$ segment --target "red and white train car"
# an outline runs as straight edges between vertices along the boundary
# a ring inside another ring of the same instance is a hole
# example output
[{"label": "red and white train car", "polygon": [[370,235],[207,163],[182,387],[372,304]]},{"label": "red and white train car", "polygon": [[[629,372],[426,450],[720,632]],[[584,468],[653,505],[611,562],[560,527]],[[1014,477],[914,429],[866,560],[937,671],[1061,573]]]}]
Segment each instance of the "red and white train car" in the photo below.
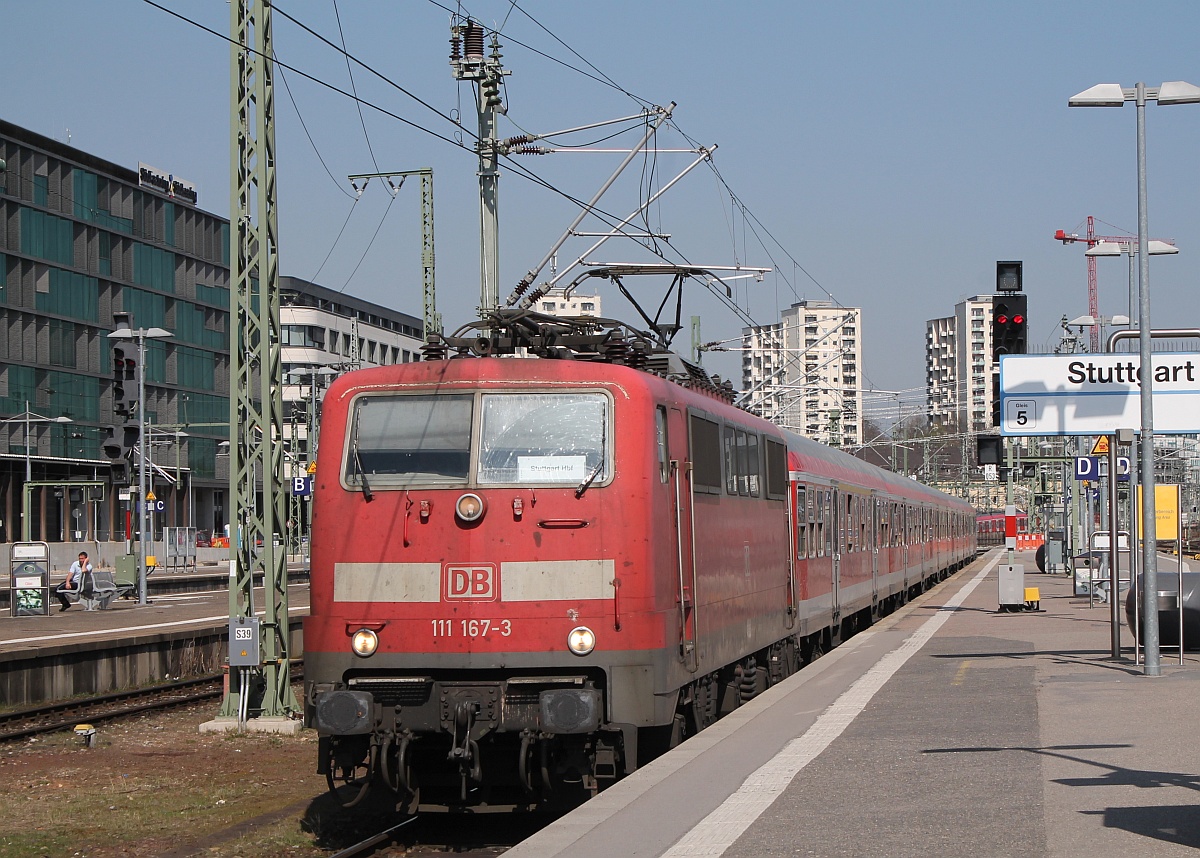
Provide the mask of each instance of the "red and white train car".
[{"label": "red and white train car", "polygon": [[595,791],[784,677],[850,633],[975,557],[974,509],[962,502],[781,429],[730,404],[727,392],[625,366],[588,361],[467,356],[364,370],[340,377],[325,395],[314,499],[310,616],[305,622],[305,722],[320,731],[320,770],[353,796],[382,781],[406,810],[535,808],[565,794]]}]

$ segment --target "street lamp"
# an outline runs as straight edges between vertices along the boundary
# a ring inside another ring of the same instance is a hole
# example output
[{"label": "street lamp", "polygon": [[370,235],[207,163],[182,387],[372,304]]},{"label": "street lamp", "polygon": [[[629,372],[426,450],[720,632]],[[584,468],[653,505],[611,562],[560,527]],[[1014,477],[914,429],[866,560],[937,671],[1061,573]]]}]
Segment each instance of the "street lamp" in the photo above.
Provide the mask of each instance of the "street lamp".
[{"label": "street lamp", "polygon": [[[1085,251],[1085,256],[1093,257],[1129,255],[1129,273],[1128,292],[1129,314],[1125,324],[1132,326],[1132,320],[1137,317],[1136,307],[1137,299],[1135,268],[1134,260],[1139,250],[1132,241],[1126,242],[1119,242],[1101,241]],[[1149,240],[1149,252],[1150,256],[1175,254],[1179,253],[1179,248],[1166,242],[1158,240]]]},{"label": "street lamp", "polygon": [[1149,278],[1149,247],[1146,180],[1145,105],[1147,100],[1156,100],[1160,105],[1200,103],[1200,88],[1184,81],[1168,81],[1157,87],[1148,87],[1140,81],[1132,89],[1109,83],[1096,85],[1069,98],[1069,107],[1120,107],[1128,100],[1136,103],[1136,140],[1138,208],[1139,290],[1139,348],[1142,373],[1140,388],[1141,423],[1140,431],[1141,457],[1141,481],[1143,489],[1142,522],[1142,548],[1144,601],[1145,676],[1160,676],[1156,546],[1156,526],[1154,502],[1152,371]]},{"label": "street lamp", "polygon": [[1100,327],[1101,331],[1100,342],[1106,344],[1106,340],[1104,336],[1104,330],[1106,326],[1126,326],[1130,324],[1130,318],[1123,315],[1116,315],[1109,317],[1101,316],[1097,318],[1087,314],[1078,317],[1066,323],[1068,326],[1089,327]]},{"label": "street lamp", "polygon": [[172,337],[172,333],[162,328],[154,327],[133,329],[123,327],[107,335],[111,339],[136,339],[138,343],[138,410],[139,498],[140,510],[139,514],[138,605],[142,606],[147,605],[147,575],[146,558],[147,524],[146,453],[147,441],[145,437],[145,342],[147,338],[160,339]]},{"label": "street lamp", "polygon": [[33,413],[30,409],[30,402],[25,400],[25,411],[20,415],[0,421],[6,423],[21,421],[24,423],[25,483],[23,490],[25,501],[23,505],[22,539],[26,542],[31,541],[31,511],[29,507],[28,499],[30,490],[28,484],[32,482],[31,461],[31,422],[38,422],[57,423],[61,424],[74,422],[67,416],[47,417]]}]

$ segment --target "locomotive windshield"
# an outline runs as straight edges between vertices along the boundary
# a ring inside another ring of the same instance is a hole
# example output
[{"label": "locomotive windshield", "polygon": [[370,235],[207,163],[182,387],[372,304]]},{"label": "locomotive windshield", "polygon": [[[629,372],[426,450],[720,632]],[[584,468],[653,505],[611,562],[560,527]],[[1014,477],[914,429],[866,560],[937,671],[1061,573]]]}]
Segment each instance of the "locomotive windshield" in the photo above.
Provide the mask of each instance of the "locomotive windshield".
[{"label": "locomotive windshield", "polygon": [[344,470],[346,486],[362,486],[364,481],[373,488],[419,485],[466,484],[473,477],[478,484],[603,484],[611,470],[608,459],[610,409],[608,397],[600,393],[484,393],[441,395],[370,395],[356,398]]},{"label": "locomotive windshield", "polygon": [[399,481],[407,484],[465,482],[469,472],[473,397],[469,395],[413,396],[372,396],[359,398],[356,403],[351,455],[348,459],[346,473],[348,484],[360,484],[364,474],[372,485],[378,477],[381,485]]},{"label": "locomotive windshield", "polygon": [[553,394],[483,394],[478,482],[492,484],[515,483],[582,483],[590,478],[602,482],[606,476],[605,452],[607,432],[607,399],[601,394],[578,394],[557,393]]}]

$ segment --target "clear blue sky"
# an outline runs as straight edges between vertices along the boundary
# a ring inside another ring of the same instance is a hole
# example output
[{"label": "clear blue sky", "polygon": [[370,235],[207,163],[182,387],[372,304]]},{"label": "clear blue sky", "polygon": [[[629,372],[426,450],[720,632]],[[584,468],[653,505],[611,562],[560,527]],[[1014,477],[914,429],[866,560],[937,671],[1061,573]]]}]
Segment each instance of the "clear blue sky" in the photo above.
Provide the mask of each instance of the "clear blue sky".
[{"label": "clear blue sky", "polygon": [[[701,166],[654,208],[650,221],[690,263],[776,267],[761,284],[739,280],[738,303],[758,322],[778,321],[777,309],[805,296],[863,308],[866,383],[879,389],[911,391],[900,398],[916,408],[924,385],[924,320],[950,314],[958,299],[993,290],[995,260],[1022,259],[1035,349],[1058,341],[1058,319],[1087,313],[1084,249],[1052,241],[1055,229],[1083,232],[1088,214],[1100,219],[1099,234],[1136,232],[1135,109],[1067,109],[1067,97],[1098,82],[1200,80],[1200,6],[1194,3],[896,2],[683,2],[526,0],[476,0],[457,7],[502,32],[509,112],[501,133],[550,131],[635,113],[638,103],[600,77],[651,103],[677,102],[675,125],[696,142],[719,145],[714,165],[750,215],[744,218],[711,171]],[[229,47],[225,42],[139,0],[44,0],[3,5],[2,118],[131,168],[141,160],[198,184],[201,208],[229,214]],[[367,107],[360,116],[353,102],[286,70],[276,80],[280,270],[420,316],[418,188],[406,185],[384,219],[389,197],[377,182],[364,193],[337,245],[333,242],[349,213],[348,173],[432,167],[435,172],[438,302],[450,329],[472,317],[478,302],[477,186],[474,154]],[[449,3],[339,0],[337,8],[349,53],[432,106],[436,113],[355,65],[358,96],[411,122],[452,138],[455,110],[474,128],[469,92],[452,79],[448,65]],[[1200,106],[1151,106],[1147,107],[1150,235],[1177,241],[1181,254],[1152,261],[1153,323],[1162,326],[1200,326],[1192,275],[1200,261]],[[500,191],[502,297],[565,229],[576,211],[567,201],[505,168]],[[278,59],[342,89],[351,89],[344,58],[277,13],[274,36]],[[555,154],[520,163],[575,198],[590,198],[621,155]],[[624,216],[636,206],[642,182],[665,183],[691,156],[663,153],[654,166],[637,162],[603,200],[603,209]],[[688,288],[684,315],[701,314],[705,340],[735,338],[743,323],[695,283]],[[277,7],[338,44],[334,0],[281,0]],[[1099,261],[1101,313],[1125,312],[1127,268],[1122,259]],[[213,0],[164,0],[172,10],[227,35],[230,5]],[[645,259],[632,244],[612,242],[594,257],[607,262]],[[614,289],[603,287],[605,314],[637,321]],[[709,369],[740,379],[736,355],[715,355]],[[663,148],[689,145],[675,130],[659,136]],[[565,264],[587,246],[577,238],[560,254]],[[655,306],[662,286],[641,286]],[[629,133],[603,146],[630,145]]]}]

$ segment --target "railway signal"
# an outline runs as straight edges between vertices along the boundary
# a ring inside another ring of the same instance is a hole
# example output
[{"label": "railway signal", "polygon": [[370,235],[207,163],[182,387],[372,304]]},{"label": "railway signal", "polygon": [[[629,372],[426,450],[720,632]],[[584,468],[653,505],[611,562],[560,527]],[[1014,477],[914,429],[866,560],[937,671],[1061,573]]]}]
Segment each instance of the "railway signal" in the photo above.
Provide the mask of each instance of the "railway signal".
[{"label": "railway signal", "polygon": [[[141,378],[142,368],[139,357],[137,344],[131,340],[115,339],[112,345],[113,369],[112,397],[114,414],[127,419],[136,418],[138,406],[138,392],[141,387]],[[131,330],[132,315],[127,312],[113,313],[114,332]]]},{"label": "railway signal", "polygon": [[998,360],[1001,355],[1010,354],[1025,354],[1027,349],[1027,296],[1021,292],[1011,294],[996,294],[993,305],[992,334],[993,355]]}]

